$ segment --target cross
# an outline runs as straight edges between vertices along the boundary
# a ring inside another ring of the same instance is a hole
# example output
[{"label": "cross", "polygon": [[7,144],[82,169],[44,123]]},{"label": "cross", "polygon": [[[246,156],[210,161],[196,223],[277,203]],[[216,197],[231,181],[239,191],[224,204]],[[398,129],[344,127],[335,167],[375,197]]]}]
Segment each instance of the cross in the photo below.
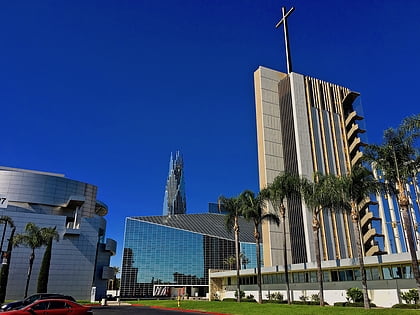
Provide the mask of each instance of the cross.
[{"label": "cross", "polygon": [[290,53],[289,41],[288,37],[287,19],[289,15],[293,12],[295,8],[293,6],[286,14],[286,8],[282,6],[282,14],[283,16],[281,20],[277,23],[276,28],[278,28],[282,23],[284,28],[285,46],[286,51],[287,67],[287,72],[290,73],[292,72],[292,65]]}]

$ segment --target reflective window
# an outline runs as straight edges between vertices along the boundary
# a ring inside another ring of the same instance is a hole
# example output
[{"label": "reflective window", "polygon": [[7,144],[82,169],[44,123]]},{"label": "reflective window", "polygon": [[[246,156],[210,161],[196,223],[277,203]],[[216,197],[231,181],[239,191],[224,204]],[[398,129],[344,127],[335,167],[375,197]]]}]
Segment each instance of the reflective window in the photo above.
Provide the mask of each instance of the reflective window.
[{"label": "reflective window", "polygon": [[[127,218],[126,223],[121,281],[121,296],[149,296],[153,294],[153,287],[163,284],[180,285],[195,285],[206,286],[208,282],[208,269],[229,269],[224,262],[230,257],[235,255],[234,241],[160,225],[131,218]],[[248,261],[241,261],[241,268],[256,268],[256,258],[255,243],[240,243],[241,251]]]}]

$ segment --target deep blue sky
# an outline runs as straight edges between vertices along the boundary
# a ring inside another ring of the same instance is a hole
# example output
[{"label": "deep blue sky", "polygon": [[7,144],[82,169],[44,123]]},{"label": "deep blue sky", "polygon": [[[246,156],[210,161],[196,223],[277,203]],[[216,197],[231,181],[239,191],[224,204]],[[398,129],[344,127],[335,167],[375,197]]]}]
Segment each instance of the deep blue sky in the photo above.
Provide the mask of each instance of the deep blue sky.
[{"label": "deep blue sky", "polygon": [[0,1],[0,99],[2,114],[2,144],[0,165],[61,173],[68,177],[99,186],[98,198],[109,206],[107,236],[119,241],[118,256],[113,259],[114,266],[120,264],[125,216],[161,215],[170,151],[181,150],[184,156],[188,213],[207,212],[207,204],[222,195],[233,196],[246,189],[257,190],[258,183],[253,78],[253,72],[261,65],[282,71],[286,70],[282,29],[273,28],[280,18],[281,6],[297,8],[288,21],[294,71],[345,86],[360,93],[370,142],[380,142],[384,128],[397,126],[403,118],[419,112],[420,34],[420,2],[416,0],[337,1],[219,0],[189,0],[175,1],[139,0],[63,1]]}]

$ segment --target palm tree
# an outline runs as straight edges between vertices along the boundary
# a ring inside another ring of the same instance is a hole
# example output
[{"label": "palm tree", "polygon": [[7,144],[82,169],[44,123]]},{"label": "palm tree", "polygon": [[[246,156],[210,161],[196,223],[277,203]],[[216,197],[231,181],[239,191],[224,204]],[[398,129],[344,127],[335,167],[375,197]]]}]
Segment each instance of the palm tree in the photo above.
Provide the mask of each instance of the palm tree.
[{"label": "palm tree", "polygon": [[272,213],[263,213],[263,209],[265,202],[265,200],[261,194],[256,196],[253,192],[249,190],[245,190],[239,197],[241,201],[241,211],[246,219],[249,221],[252,220],[254,224],[254,235],[256,246],[257,273],[258,297],[258,303],[261,304],[262,302],[262,287],[261,264],[260,235],[260,226],[263,220],[269,220],[274,222],[279,226],[279,219],[277,215]]},{"label": "palm tree", "polygon": [[363,246],[362,246],[361,241],[359,207],[360,203],[365,201],[369,196],[369,194],[378,192],[382,190],[380,183],[376,181],[371,171],[360,165],[355,165],[350,171],[350,173],[340,177],[340,181],[342,185],[342,196],[345,207],[351,209],[351,214],[353,230],[356,240],[357,253],[359,262],[364,302],[364,308],[370,308],[368,293],[366,272],[364,264]]},{"label": "palm tree", "polygon": [[38,226],[33,223],[29,222],[25,227],[25,233],[19,234],[13,237],[13,242],[16,248],[21,245],[31,248],[31,253],[29,257],[29,264],[25,288],[24,298],[26,298],[28,294],[28,289],[32,271],[33,264],[35,257],[35,249],[39,248],[45,245],[46,241],[42,231]]},{"label": "palm tree", "polygon": [[223,264],[227,265],[231,271],[233,269],[236,263],[236,259],[234,255],[233,255],[223,260]]},{"label": "palm tree", "polygon": [[240,250],[239,239],[239,234],[240,230],[238,221],[241,214],[241,207],[239,198],[234,197],[228,198],[221,196],[219,199],[219,205],[225,210],[226,214],[226,228],[230,231],[234,230],[235,248],[236,269],[237,295],[237,302],[240,302],[241,297],[240,294],[240,263],[239,254]]},{"label": "palm tree", "polygon": [[[12,219],[6,216],[1,216],[0,221],[4,222],[3,234],[2,235],[1,245],[2,259],[7,259],[5,264],[2,263],[0,274],[0,303],[4,303],[5,299],[8,280],[9,271],[11,259],[12,245],[12,241],[16,228]],[[3,246],[6,230],[7,225],[10,225],[11,229],[10,237],[8,243],[7,250],[3,252]]]},{"label": "palm tree", "polygon": [[0,244],[0,249],[2,252],[3,248],[3,245],[6,232],[7,225],[9,225],[13,228],[15,226],[13,220],[8,216],[0,216],[0,223],[2,223],[4,224],[2,236]]},{"label": "palm tree", "polygon": [[245,255],[242,251],[240,254],[241,263],[243,267],[243,269],[246,269],[246,265],[249,264],[250,260]]},{"label": "palm tree", "polygon": [[396,129],[390,128],[384,131],[384,141],[382,145],[368,145],[365,151],[365,159],[376,164],[377,169],[381,170],[385,180],[391,187],[391,192],[395,186],[397,189],[396,197],[399,205],[408,247],[411,257],[411,266],[416,283],[420,302],[420,274],[416,250],[416,246],[414,230],[408,207],[409,203],[408,194],[406,190],[406,184],[414,175],[415,177],[420,167],[420,156],[418,150],[414,145],[416,140],[420,137],[420,127],[419,125],[420,115],[416,115],[405,119],[401,125]]},{"label": "palm tree", "polygon": [[283,256],[285,275],[285,280],[287,292],[287,301],[289,305],[291,303],[290,288],[290,284],[288,270],[287,248],[286,229],[286,222],[285,224],[286,213],[285,200],[290,199],[299,195],[300,187],[300,180],[298,176],[286,172],[279,175],[274,179],[273,183],[269,184],[267,188],[261,191],[261,193],[264,197],[264,198],[270,202],[275,212],[279,214],[278,217],[281,217],[282,221],[283,239]]},{"label": "palm tree", "polygon": [[49,273],[51,258],[52,246],[53,240],[59,241],[59,235],[55,228],[47,227],[49,228],[41,228],[41,232],[45,242],[46,243],[42,244],[47,246],[43,257],[39,273],[37,287],[37,293],[46,293],[48,290],[48,283]]},{"label": "palm tree", "polygon": [[315,173],[313,182],[307,179],[302,179],[301,185],[302,193],[305,203],[312,212],[312,226],[314,238],[314,242],[317,268],[317,279],[319,283],[319,291],[320,305],[325,306],[323,288],[323,277],[321,263],[321,256],[319,234],[320,224],[319,219],[319,215],[322,209],[334,209],[341,205],[340,200],[341,195],[340,190],[341,185],[338,180],[338,177],[334,175],[324,175],[320,173]]}]

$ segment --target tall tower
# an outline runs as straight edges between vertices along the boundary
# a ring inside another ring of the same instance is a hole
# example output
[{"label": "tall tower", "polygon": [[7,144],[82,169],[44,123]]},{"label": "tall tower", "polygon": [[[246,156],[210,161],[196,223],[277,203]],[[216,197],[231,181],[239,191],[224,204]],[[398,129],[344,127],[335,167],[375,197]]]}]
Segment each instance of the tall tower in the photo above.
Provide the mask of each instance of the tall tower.
[{"label": "tall tower", "polygon": [[168,180],[167,178],[165,193],[163,208],[163,215],[186,214],[186,203],[185,188],[183,166],[183,160],[182,156],[179,151],[177,151],[173,160],[172,152],[170,158]]},{"label": "tall tower", "polygon": [[[357,121],[363,119],[355,110],[356,100],[359,94],[344,87],[293,72],[286,74],[260,66],[254,74],[256,105],[260,188],[265,188],[279,173],[286,171],[312,179],[314,172],[342,175],[347,173],[354,164],[361,158],[362,154],[359,148],[364,145],[358,135],[363,132]],[[288,200],[287,230],[285,235],[276,225],[267,222],[263,224],[264,257],[265,266],[282,264],[282,239],[286,236],[288,246],[287,250],[290,263],[301,263],[315,261],[315,255],[313,247],[312,216],[310,211],[300,199]],[[340,212],[323,211],[320,216],[321,228],[320,232],[322,260],[330,260],[357,257],[355,243],[356,238],[351,228],[351,219],[348,213]],[[365,255],[373,255],[381,253],[375,238],[381,237],[371,225],[374,218],[369,209],[369,202],[365,202],[360,208],[360,213]]]}]

